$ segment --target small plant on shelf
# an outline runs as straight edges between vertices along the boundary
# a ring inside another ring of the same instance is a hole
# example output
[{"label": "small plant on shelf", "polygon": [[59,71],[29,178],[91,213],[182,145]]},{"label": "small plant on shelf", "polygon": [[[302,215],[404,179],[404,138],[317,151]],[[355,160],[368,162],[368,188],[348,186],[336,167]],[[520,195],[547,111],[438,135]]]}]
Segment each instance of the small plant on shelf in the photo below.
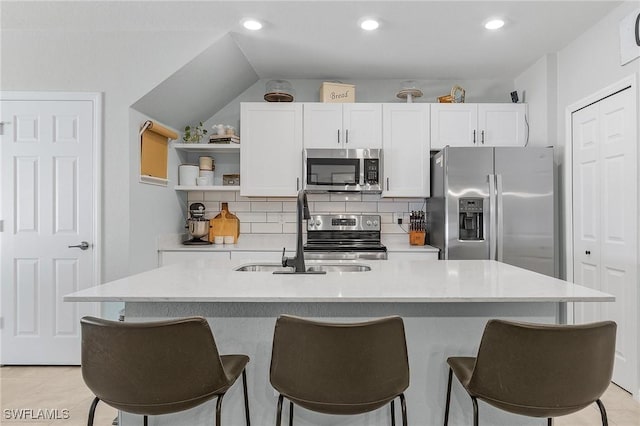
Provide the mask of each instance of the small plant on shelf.
[{"label": "small plant on shelf", "polygon": [[192,127],[187,125],[184,129],[183,139],[185,143],[200,143],[202,139],[208,132],[204,127],[202,122],[198,122],[200,123],[196,126]]}]

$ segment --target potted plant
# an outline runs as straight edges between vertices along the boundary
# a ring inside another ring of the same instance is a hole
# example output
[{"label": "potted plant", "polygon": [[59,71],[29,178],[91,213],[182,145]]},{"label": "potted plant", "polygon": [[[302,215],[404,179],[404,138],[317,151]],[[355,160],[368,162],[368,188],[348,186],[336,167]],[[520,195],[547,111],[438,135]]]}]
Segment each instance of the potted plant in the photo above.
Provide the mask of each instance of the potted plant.
[{"label": "potted plant", "polygon": [[202,139],[208,132],[203,126],[203,122],[199,122],[197,126],[192,127],[187,125],[184,129],[183,140],[187,143],[200,143]]}]

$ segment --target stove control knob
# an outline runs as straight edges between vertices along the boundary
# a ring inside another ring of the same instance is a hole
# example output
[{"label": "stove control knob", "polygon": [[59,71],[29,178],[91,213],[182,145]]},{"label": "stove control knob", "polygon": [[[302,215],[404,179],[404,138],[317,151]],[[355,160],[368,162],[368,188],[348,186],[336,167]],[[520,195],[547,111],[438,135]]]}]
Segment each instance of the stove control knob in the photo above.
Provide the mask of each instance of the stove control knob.
[{"label": "stove control knob", "polygon": [[316,226],[320,227],[322,223],[321,220],[319,220],[319,219],[315,221]]},{"label": "stove control knob", "polygon": [[378,225],[378,220],[374,220],[373,223],[373,225],[377,227]]},{"label": "stove control knob", "polygon": [[372,223],[371,220],[367,220],[366,223],[367,226],[370,227],[371,227]]},{"label": "stove control knob", "polygon": [[310,219],[309,222],[309,224],[312,228],[315,224],[315,223],[314,219]]}]

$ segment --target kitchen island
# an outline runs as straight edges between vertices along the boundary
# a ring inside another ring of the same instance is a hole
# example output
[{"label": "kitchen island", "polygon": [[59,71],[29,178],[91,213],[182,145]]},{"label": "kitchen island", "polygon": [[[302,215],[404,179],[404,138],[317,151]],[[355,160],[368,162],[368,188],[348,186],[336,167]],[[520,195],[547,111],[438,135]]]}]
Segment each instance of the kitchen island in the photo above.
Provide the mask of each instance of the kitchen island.
[{"label": "kitchen island", "polygon": [[[65,296],[64,300],[71,302],[100,301],[125,301],[126,321],[151,320],[196,315],[208,317],[221,353],[243,353],[249,355],[248,378],[252,425],[274,425],[277,398],[268,380],[272,335],[276,318],[284,313],[333,321],[357,321],[388,315],[400,315],[405,321],[412,384],[406,392],[410,425],[433,425],[442,423],[447,374],[446,357],[456,355],[475,355],[485,322],[492,317],[544,323],[566,323],[566,303],[571,302],[606,302],[614,300],[613,296],[495,261],[435,261],[411,260],[356,261],[372,268],[366,272],[329,272],[325,275],[275,275],[268,272],[240,272],[233,269],[252,262],[228,260],[198,260],[167,266]],[[348,417],[320,415],[297,408],[295,425],[389,425],[389,408],[384,408],[365,415]],[[187,412],[153,418],[153,425],[211,425],[216,403],[210,402]],[[505,414],[481,402],[482,425],[544,425],[546,421]],[[459,385],[454,385],[450,425],[471,425],[471,402]],[[243,425],[241,386],[234,386],[224,400],[223,425]],[[123,426],[140,424],[141,419],[123,413],[121,420]]]}]

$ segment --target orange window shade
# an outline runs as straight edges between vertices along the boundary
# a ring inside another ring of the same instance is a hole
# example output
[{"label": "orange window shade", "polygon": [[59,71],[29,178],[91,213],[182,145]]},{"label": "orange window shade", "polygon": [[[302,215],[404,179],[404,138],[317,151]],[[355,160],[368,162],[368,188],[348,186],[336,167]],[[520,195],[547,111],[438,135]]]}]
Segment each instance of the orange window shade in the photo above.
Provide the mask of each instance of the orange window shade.
[{"label": "orange window shade", "polygon": [[146,121],[143,126],[143,131],[141,137],[141,175],[164,179],[168,178],[168,170],[167,166],[168,160],[168,139],[177,139],[179,135],[171,130],[152,121]]}]

